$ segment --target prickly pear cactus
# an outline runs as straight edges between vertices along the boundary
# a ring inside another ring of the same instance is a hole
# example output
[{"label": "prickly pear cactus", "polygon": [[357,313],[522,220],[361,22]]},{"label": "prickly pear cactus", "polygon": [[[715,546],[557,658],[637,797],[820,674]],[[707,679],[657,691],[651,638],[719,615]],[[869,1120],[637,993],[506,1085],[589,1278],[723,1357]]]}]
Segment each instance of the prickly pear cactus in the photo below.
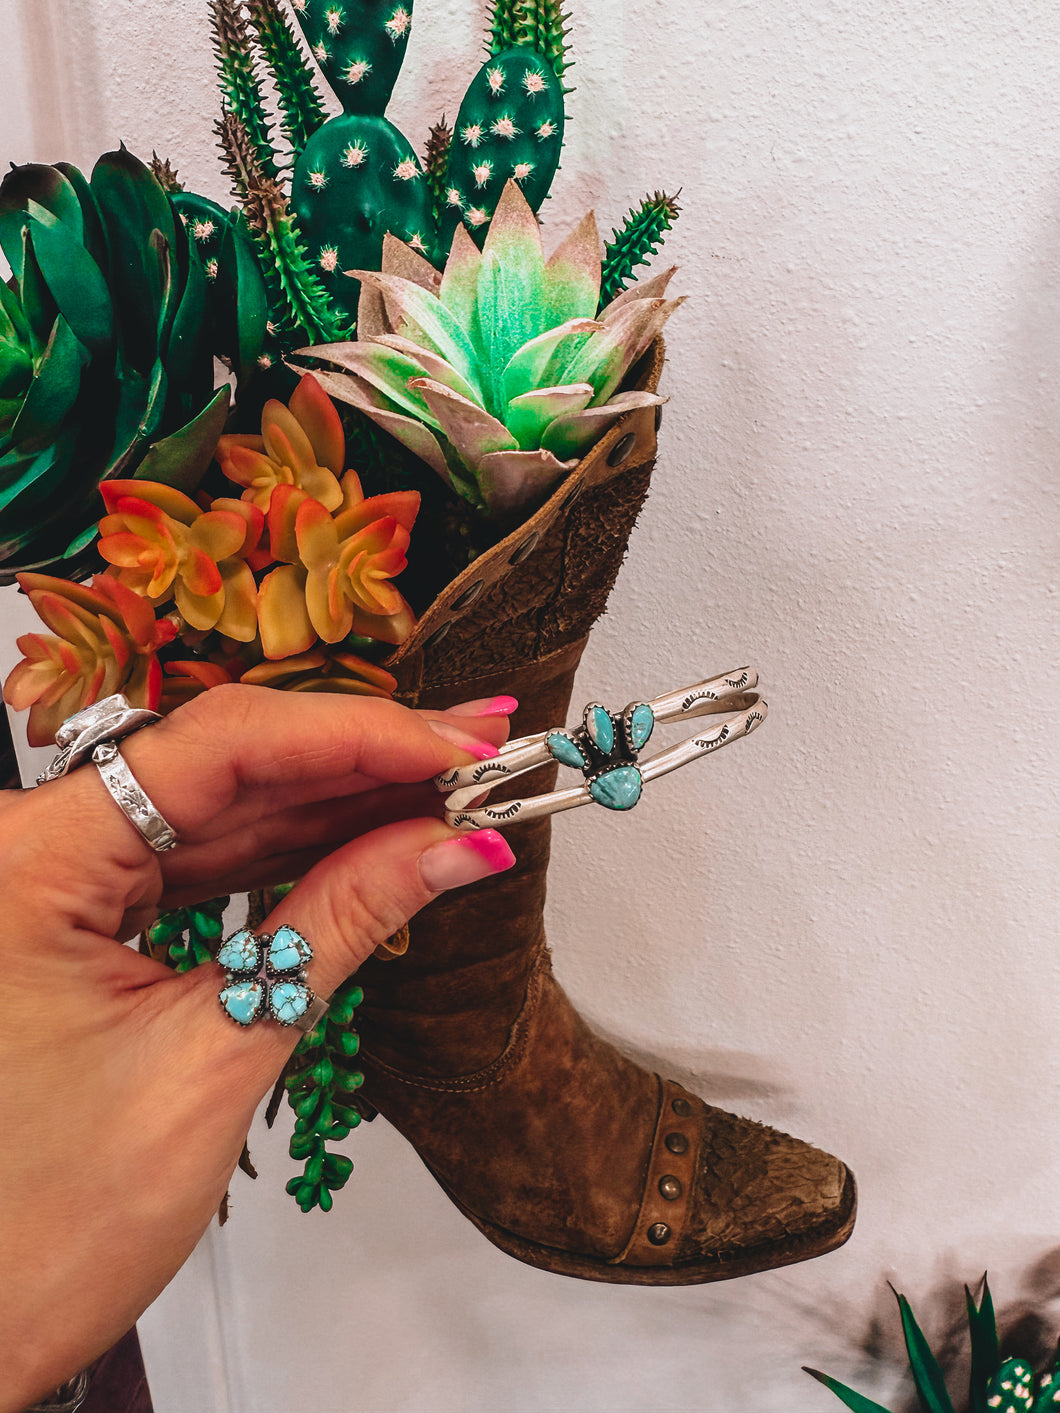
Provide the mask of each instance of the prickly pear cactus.
[{"label": "prickly pear cactus", "polygon": [[450,148],[440,246],[447,251],[456,225],[462,219],[480,244],[507,180],[517,180],[532,209],[536,210],[547,195],[559,163],[564,123],[563,85],[550,60],[525,45],[516,45],[491,56],[470,85],[459,111]]}]

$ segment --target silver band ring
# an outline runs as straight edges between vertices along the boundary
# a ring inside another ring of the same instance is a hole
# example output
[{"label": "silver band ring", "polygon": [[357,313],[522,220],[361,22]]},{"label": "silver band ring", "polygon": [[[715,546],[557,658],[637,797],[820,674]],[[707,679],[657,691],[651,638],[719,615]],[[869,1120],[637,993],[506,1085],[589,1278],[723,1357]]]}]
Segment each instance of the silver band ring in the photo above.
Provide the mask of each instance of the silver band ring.
[{"label": "silver band ring", "polygon": [[178,841],[177,833],[166,821],[139,784],[113,740],[105,740],[95,747],[91,757],[107,790],[125,816],[155,852],[162,853],[174,847]]},{"label": "silver band ring", "polygon": [[[621,712],[611,712],[595,701],[586,705],[579,728],[556,728],[506,743],[497,756],[434,777],[435,788],[447,795],[445,821],[460,831],[495,828],[536,819],[592,803],[623,812],[638,802],[643,785],[751,733],[766,717],[767,707],[757,689],[759,673],[749,666],[666,694],[648,702],[632,702]],[[484,797],[498,784],[553,760],[582,772],[582,783],[572,788],[491,805],[483,803]],[[685,721],[708,715],[724,715],[727,719],[642,763],[639,755],[657,725]]]},{"label": "silver band ring", "polygon": [[57,779],[88,760],[97,746],[105,741],[117,741],[146,726],[162,720],[160,714],[145,708],[133,707],[122,694],[114,694],[76,712],[61,725],[55,737],[59,752],[51,763],[37,778],[38,786]]}]

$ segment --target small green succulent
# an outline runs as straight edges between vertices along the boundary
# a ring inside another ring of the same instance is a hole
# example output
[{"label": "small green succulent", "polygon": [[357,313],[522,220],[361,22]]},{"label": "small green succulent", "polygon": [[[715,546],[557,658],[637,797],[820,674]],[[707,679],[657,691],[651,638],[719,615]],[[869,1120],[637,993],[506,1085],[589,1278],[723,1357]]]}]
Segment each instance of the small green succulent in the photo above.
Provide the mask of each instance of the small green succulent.
[{"label": "small green succulent", "polygon": [[[964,1288],[971,1349],[971,1363],[966,1413],[1055,1413],[1060,1407],[1060,1356],[1038,1377],[1027,1360],[1013,1357],[1001,1359],[994,1305],[985,1275],[979,1304],[967,1286]],[[904,1295],[896,1293],[911,1372],[922,1413],[956,1413],[940,1366]],[[881,1405],[818,1370],[806,1367],[805,1371],[831,1390],[852,1413],[890,1413]]]},{"label": "small green succulent", "polygon": [[[652,342],[680,301],[663,298],[673,269],[623,292],[600,312],[601,250],[594,217],[589,213],[546,263],[537,221],[516,182],[507,183],[481,252],[464,228],[458,225],[442,275],[407,245],[389,236],[384,244],[383,271],[351,271],[363,284],[358,310],[358,340],[303,349],[329,395],[357,407],[433,468],[454,490],[491,515],[503,517],[542,499],[622,413],[662,401],[655,393],[619,390],[628,371]],[[320,370],[318,363],[332,364],[343,372]]]}]

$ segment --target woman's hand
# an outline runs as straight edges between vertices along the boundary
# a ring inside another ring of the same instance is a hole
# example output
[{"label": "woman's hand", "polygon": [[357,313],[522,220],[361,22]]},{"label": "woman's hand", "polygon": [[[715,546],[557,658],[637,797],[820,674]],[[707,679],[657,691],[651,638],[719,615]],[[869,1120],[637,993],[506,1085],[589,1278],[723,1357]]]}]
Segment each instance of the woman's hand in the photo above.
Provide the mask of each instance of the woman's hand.
[{"label": "woman's hand", "polygon": [[112,1345],[176,1273],[206,1228],[228,1185],[256,1106],[275,1081],[301,1032],[265,1020],[246,1030],[226,1019],[216,997],[224,976],[214,963],[182,976],[118,943],[152,920],[158,909],[305,875],[261,928],[293,924],[313,945],[308,982],[324,998],[436,893],[509,867],[512,852],[493,831],[458,836],[438,816],[440,798],[427,781],[438,772],[485,756],[506,738],[511,699],[495,699],[445,713],[417,713],[382,699],[278,692],[235,685],[216,689],[121,743],[122,756],[181,842],[167,854],[154,854],[111,799],[91,765],[37,790],[0,796],[0,841],[6,904],[0,947],[4,1000],[0,1055],[0,1410],[24,1408]]}]

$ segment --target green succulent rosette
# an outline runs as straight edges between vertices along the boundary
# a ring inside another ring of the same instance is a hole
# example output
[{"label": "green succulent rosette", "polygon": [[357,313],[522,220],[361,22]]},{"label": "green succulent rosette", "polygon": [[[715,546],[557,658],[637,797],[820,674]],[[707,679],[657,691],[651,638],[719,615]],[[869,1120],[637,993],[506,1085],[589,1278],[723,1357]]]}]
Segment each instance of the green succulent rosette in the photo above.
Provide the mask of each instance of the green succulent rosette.
[{"label": "green succulent rosette", "polygon": [[[11,582],[19,570],[40,569],[77,579],[92,571],[100,482],[110,477],[135,475],[192,489],[205,471],[228,414],[230,389],[214,387],[214,357],[215,349],[212,283],[218,271],[206,269],[168,195],[145,165],[124,148],[101,157],[88,180],[74,166],[34,164],[13,168],[0,186],[0,246],[11,270],[10,284],[0,287],[0,582]],[[228,301],[239,307],[242,337],[227,341],[238,358],[252,361],[264,335],[266,301],[256,265],[249,259],[235,264],[243,286]]]}]

